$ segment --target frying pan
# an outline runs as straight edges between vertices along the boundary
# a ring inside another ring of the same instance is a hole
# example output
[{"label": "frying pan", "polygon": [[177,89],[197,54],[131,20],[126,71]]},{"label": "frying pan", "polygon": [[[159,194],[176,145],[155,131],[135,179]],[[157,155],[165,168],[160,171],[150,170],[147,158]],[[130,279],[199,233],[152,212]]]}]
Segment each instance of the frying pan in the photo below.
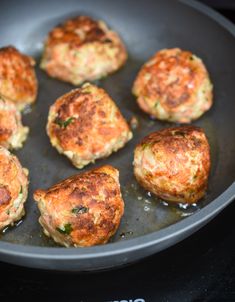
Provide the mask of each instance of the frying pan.
[{"label": "frying pan", "polygon": [[[130,263],[167,248],[185,238],[207,223],[232,201],[235,195],[235,159],[234,155],[235,147],[234,131],[235,127],[235,87],[234,83],[235,61],[235,27],[227,20],[206,6],[190,0],[172,1],[168,0],[114,1],[104,0],[94,1],[60,0],[16,1],[1,1],[0,36],[0,46],[13,44],[23,52],[34,56],[39,63],[44,40],[49,30],[54,26],[70,17],[83,14],[106,21],[110,27],[118,31],[127,45],[129,58],[125,66],[118,72],[95,83],[108,91],[118,105],[127,120],[134,116],[139,120],[139,126],[134,132],[134,138],[126,147],[106,159],[100,160],[94,165],[88,166],[85,170],[108,163],[120,169],[120,179],[125,205],[125,213],[118,232],[107,245],[84,248],[63,248],[58,246],[44,235],[38,221],[39,213],[31,194],[38,188],[46,188],[58,181],[78,172],[65,157],[61,156],[52,148],[46,135],[45,128],[49,106],[61,95],[74,87],[70,85],[48,77],[44,72],[37,68],[36,72],[39,80],[39,94],[36,104],[23,115],[23,122],[30,127],[30,135],[23,149],[16,153],[22,163],[30,172],[30,182],[29,197],[26,204],[26,216],[18,225],[3,232],[0,242],[0,260],[29,267],[69,271],[87,271],[111,268]],[[131,92],[132,83],[141,65],[159,49],[177,47],[191,51],[203,59],[209,71],[214,87],[214,104],[211,110],[193,124],[203,127],[208,137],[211,147],[212,167],[207,195],[196,205],[188,208],[168,205],[141,189],[135,180],[132,172],[133,148],[147,133],[173,125],[168,123],[151,120],[148,116],[140,111]]]}]

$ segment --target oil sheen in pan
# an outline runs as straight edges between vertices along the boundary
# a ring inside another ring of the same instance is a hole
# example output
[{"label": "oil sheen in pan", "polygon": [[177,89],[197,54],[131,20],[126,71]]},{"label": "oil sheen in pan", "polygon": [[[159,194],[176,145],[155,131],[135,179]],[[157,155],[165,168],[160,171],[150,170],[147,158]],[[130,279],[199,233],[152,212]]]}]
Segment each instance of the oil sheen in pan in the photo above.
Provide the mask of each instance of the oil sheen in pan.
[{"label": "oil sheen in pan", "polygon": [[[133,174],[133,150],[138,142],[149,133],[166,127],[175,126],[174,124],[152,120],[139,109],[135,99],[131,93],[132,84],[137,73],[144,61],[137,60],[129,53],[127,64],[119,71],[114,74],[95,83],[105,89],[113,97],[128,122],[134,115],[138,120],[138,127],[133,130],[134,137],[126,146],[106,159],[98,160],[94,165],[90,165],[80,171],[75,169],[66,158],[58,153],[50,144],[45,129],[49,107],[59,96],[74,88],[72,85],[50,78],[37,67],[36,70],[40,85],[38,100],[34,106],[24,114],[23,119],[24,124],[30,127],[29,137],[23,149],[16,152],[23,165],[29,169],[30,175],[29,197],[26,203],[26,215],[17,226],[7,228],[1,235],[1,240],[25,245],[42,246],[56,246],[52,239],[45,236],[38,222],[39,212],[32,196],[34,190],[38,188],[45,188],[71,175],[105,164],[110,164],[119,169],[121,188],[125,204],[125,213],[117,233],[110,241],[114,242],[136,237],[153,232],[172,224],[190,215],[215,198],[213,186],[213,175],[216,170],[217,154],[216,127],[210,115],[206,114],[193,124],[203,127],[208,137],[211,148],[211,154],[212,166],[207,195],[195,206],[186,207],[167,204],[153,196],[141,188],[136,181]],[[40,53],[36,53],[37,63],[39,62]]]}]

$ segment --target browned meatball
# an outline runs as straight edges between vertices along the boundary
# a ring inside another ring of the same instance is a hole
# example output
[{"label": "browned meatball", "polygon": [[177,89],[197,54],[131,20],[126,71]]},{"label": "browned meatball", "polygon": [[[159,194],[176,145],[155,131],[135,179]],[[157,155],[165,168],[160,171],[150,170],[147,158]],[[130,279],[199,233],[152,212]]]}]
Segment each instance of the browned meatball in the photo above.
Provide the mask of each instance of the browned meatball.
[{"label": "browned meatball", "polygon": [[21,53],[15,48],[11,46],[7,46],[9,47],[0,48],[0,94],[6,99],[10,100],[15,103],[18,109],[23,109],[26,105],[34,102],[36,98],[38,86],[36,77],[34,69],[35,62],[33,58],[29,56],[25,55]]},{"label": "browned meatball", "polygon": [[194,55],[188,51],[184,51],[178,48],[172,49],[164,49],[158,52],[146,63],[142,67],[134,83],[133,92],[141,109],[160,120],[167,120],[173,122],[187,123],[200,117],[205,111],[209,110],[212,105],[212,87],[207,70],[201,59]]},{"label": "browned meatball", "polygon": [[73,90],[66,94],[60,97],[50,109],[47,127],[47,132],[50,138],[52,145],[61,153],[67,156],[77,168],[81,168],[91,162],[94,162],[96,159],[109,156],[113,152],[121,148],[132,138],[132,134],[127,123],[123,117],[115,104],[108,94],[102,89],[87,83],[80,88]]},{"label": "browned meatball", "polygon": [[78,16],[78,17],[71,19],[56,27],[50,32],[46,41],[43,55],[41,63],[41,67],[51,76],[70,83],[77,85],[85,81],[98,79],[119,69],[125,62],[127,58],[127,54],[123,43],[117,33],[108,29],[107,25],[102,21],[98,21],[86,16]]},{"label": "browned meatball", "polygon": [[190,203],[194,203],[204,196],[207,186],[210,167],[210,148],[204,131],[200,128],[192,126],[179,127],[164,129],[153,133],[144,138],[141,143],[137,145],[134,155],[134,173],[138,182],[146,189],[165,200],[175,202]]},{"label": "browned meatball", "polygon": [[34,197],[37,202],[41,215],[39,221],[43,228],[46,235],[51,237],[57,242],[67,247],[71,246],[82,247],[106,243],[109,239],[116,231],[118,227],[124,211],[124,203],[121,195],[119,181],[119,172],[111,166],[104,166],[68,178],[46,190],[38,190],[34,193]]},{"label": "browned meatball", "polygon": [[1,145],[8,149],[17,149],[22,147],[24,141],[26,140],[29,129],[28,128],[23,126],[21,120],[21,115],[14,104],[14,103],[7,100],[0,96],[0,145]]},{"label": "browned meatball", "polygon": [[18,159],[6,149],[0,146],[0,230],[9,225],[13,225],[15,221],[18,221],[25,213],[24,208],[24,204],[27,198],[28,190],[28,180],[27,176],[28,174],[28,170],[22,167]]}]

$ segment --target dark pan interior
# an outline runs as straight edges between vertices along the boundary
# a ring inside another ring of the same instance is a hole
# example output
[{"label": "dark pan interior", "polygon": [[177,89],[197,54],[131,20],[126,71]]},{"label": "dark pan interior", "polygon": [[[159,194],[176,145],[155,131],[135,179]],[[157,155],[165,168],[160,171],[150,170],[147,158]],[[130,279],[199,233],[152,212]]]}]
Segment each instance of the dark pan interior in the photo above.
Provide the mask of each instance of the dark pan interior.
[{"label": "dark pan interior", "polygon": [[[69,17],[82,14],[86,14],[106,21],[112,28],[120,33],[128,48],[129,58],[125,66],[118,72],[95,83],[107,90],[116,102],[128,121],[133,115],[139,119],[139,127],[134,132],[134,138],[121,150],[106,159],[98,160],[95,165],[90,165],[82,171],[105,164],[111,164],[120,170],[120,178],[125,205],[125,214],[119,229],[112,241],[125,240],[156,231],[190,215],[215,199],[234,181],[235,171],[235,141],[234,137],[235,121],[235,86],[234,82],[235,62],[235,39],[231,33],[211,19],[182,2],[165,0],[148,1],[75,1],[71,0],[35,1],[1,1],[0,36],[0,46],[12,44],[24,52],[33,55],[39,62],[44,40],[48,31],[54,26]],[[208,68],[214,87],[214,104],[211,110],[193,124],[200,126],[205,130],[211,146],[212,166],[207,196],[196,206],[185,209],[178,207],[167,206],[141,189],[134,179],[132,166],[133,156],[133,150],[137,142],[150,132],[174,125],[165,122],[153,121],[139,109],[131,92],[132,83],[141,65],[159,49],[177,47],[189,50],[202,58]],[[51,145],[45,131],[49,106],[60,96],[72,89],[72,85],[50,78],[37,67],[36,69],[39,82],[39,94],[36,104],[24,115],[23,120],[26,125],[30,127],[30,135],[23,149],[16,152],[22,163],[30,172],[30,178],[29,197],[26,204],[26,216],[16,227],[7,229],[1,236],[1,240],[24,245],[39,246],[55,246],[54,242],[44,236],[38,221],[39,213],[31,195],[35,189],[48,187],[56,182],[81,171],[76,170],[64,156],[59,155]]]}]

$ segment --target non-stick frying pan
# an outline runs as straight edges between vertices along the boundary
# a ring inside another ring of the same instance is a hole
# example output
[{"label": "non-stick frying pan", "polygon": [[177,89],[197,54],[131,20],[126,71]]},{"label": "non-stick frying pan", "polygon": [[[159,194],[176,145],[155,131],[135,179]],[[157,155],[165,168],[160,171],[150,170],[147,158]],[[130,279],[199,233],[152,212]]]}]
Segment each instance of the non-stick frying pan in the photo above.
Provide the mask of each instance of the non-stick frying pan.
[{"label": "non-stick frying pan", "polygon": [[[85,271],[110,268],[133,262],[171,246],[196,231],[208,222],[233,200],[235,193],[235,141],[234,137],[235,121],[235,86],[234,82],[235,66],[235,28],[231,23],[217,13],[203,5],[190,0],[180,1],[168,0],[116,1],[102,0],[96,1],[60,0],[16,1],[1,1],[0,36],[0,46],[12,44],[24,52],[33,55],[39,61],[45,37],[51,28],[69,17],[84,14],[105,20],[112,28],[120,33],[128,48],[129,58],[125,67],[116,73],[95,83],[105,88],[117,103],[123,114],[129,120],[133,115],[139,119],[139,126],[134,132],[134,138],[126,147],[106,159],[97,161],[96,166],[108,163],[113,165],[119,169],[123,196],[125,200],[125,214],[117,233],[107,245],[84,248],[63,248],[55,245],[52,240],[45,237],[38,222],[39,213],[31,195],[35,189],[48,187],[58,181],[78,172],[65,157],[60,155],[52,148],[46,135],[45,128],[49,106],[61,95],[74,87],[49,77],[37,67],[37,74],[39,81],[39,95],[36,104],[24,116],[24,123],[30,127],[30,135],[23,149],[17,152],[22,164],[30,170],[30,184],[29,197],[26,204],[26,217],[15,228],[9,228],[1,235],[0,246],[0,260],[30,267],[59,270]],[[131,92],[132,83],[141,65],[159,49],[177,47],[191,51],[203,59],[209,71],[214,87],[214,104],[211,110],[193,124],[203,127],[209,139],[211,147],[212,167],[207,195],[197,206],[185,207],[167,205],[140,188],[134,178],[132,170],[133,150],[137,142],[147,134],[155,130],[170,126],[171,124],[152,120],[139,109]],[[91,165],[84,170],[90,169]]]}]

